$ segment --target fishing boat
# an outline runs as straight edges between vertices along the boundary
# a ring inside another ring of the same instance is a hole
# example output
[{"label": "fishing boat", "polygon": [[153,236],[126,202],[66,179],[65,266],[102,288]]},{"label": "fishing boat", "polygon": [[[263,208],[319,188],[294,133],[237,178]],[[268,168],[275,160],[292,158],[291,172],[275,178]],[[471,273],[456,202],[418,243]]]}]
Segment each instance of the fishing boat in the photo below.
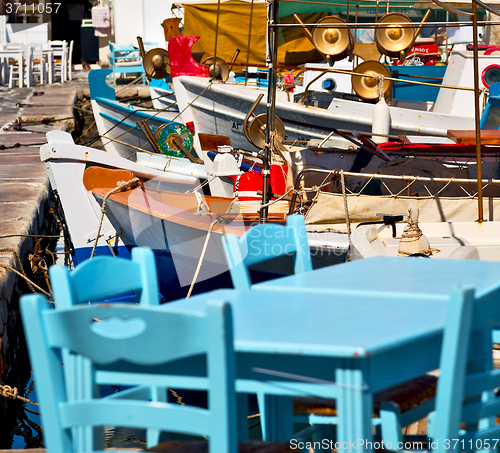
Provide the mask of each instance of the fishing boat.
[{"label": "fishing boat", "polygon": [[[152,169],[140,164],[90,148],[75,145],[70,135],[58,130],[47,134],[48,144],[41,147],[41,158],[45,162],[52,186],[60,202],[76,264],[94,255],[128,256],[131,248],[138,245],[152,248],[157,258],[162,294],[167,299],[185,296],[191,284],[195,280],[194,291],[198,292],[221,286],[230,286],[231,282],[221,244],[223,233],[230,231],[240,235],[259,220],[260,199],[247,200],[242,192],[243,202],[233,198],[208,196],[200,191],[198,178],[177,175]],[[343,261],[348,247],[346,234],[311,234],[308,239],[317,267]],[[288,201],[277,201],[270,209],[270,219],[284,224],[288,208]],[[106,197],[106,208],[102,208],[104,198],[118,181],[127,182],[138,176],[141,185]],[[276,274],[285,275],[288,267],[276,264],[257,273],[256,278],[263,279]],[[203,259],[201,269],[195,274],[201,255]],[[207,239],[207,250],[202,251]]]},{"label": "fishing boat", "polygon": [[106,215],[101,219],[101,230],[97,240],[97,232],[99,228],[101,207],[88,194],[81,183],[86,166],[92,165],[129,170],[140,177],[153,178],[173,186],[182,191],[189,190],[199,184],[199,179],[193,175],[183,175],[157,170],[121,157],[92,148],[75,145],[70,134],[56,130],[46,134],[48,143],[40,148],[40,156],[46,167],[53,192],[57,194],[57,198],[68,228],[66,230],[68,240],[71,244],[73,259],[77,264],[90,257],[95,246],[94,253],[107,255],[128,256],[127,243],[123,241],[120,232],[113,227]]},{"label": "fishing boat", "polygon": [[[275,113],[282,123],[286,139],[291,141],[317,139],[323,139],[333,128],[379,134],[383,137],[403,135],[431,135],[445,137],[448,129],[472,129],[474,120],[472,110],[461,107],[472,102],[474,86],[472,51],[458,50],[448,55],[445,66],[425,65],[437,62],[437,45],[428,38],[418,41],[427,13],[416,31],[410,18],[398,12],[388,12],[374,24],[359,23],[349,24],[335,16],[322,17],[315,23],[306,23],[294,11],[313,10],[317,12],[321,10],[320,4],[292,3],[285,6],[279,17],[290,15],[278,25],[280,34],[275,67],[287,72],[292,82],[284,80],[283,90],[276,92]],[[247,36],[247,22],[239,24],[238,34],[231,22],[224,20],[225,9],[220,5],[204,4],[200,9],[207,14],[217,12],[217,20],[207,21],[211,24],[200,31],[202,46],[194,37],[176,36],[169,41],[169,60],[176,97],[185,122],[193,123],[196,133],[215,133],[228,136],[235,148],[253,150],[259,148],[247,143],[245,126],[248,122],[248,113],[257,101],[253,114],[263,115],[268,103],[264,87],[253,84],[231,83],[228,78],[228,70],[251,65],[250,60],[260,62],[266,52],[253,27],[258,27],[257,21],[251,19]],[[305,66],[291,66],[291,59],[308,52],[294,52],[291,43],[296,44],[303,30],[302,40],[307,41],[316,59],[326,59],[333,67],[325,63],[314,68]],[[483,52],[478,58],[481,89],[487,89],[494,79],[498,64],[496,53]],[[354,32],[370,27],[376,40],[371,43],[358,42]],[[194,44],[205,51],[204,60],[210,71],[191,58],[191,48]],[[290,93],[298,90],[292,70],[306,75],[307,85],[300,92]],[[236,48],[241,49],[242,34],[248,37],[247,62],[237,56]],[[422,66],[395,65],[412,57],[423,58]],[[315,83],[329,87],[319,94],[308,81],[314,81],[310,73],[314,70],[317,75]],[[184,31],[191,32],[197,28],[192,24],[194,14],[190,9]],[[230,43],[222,39],[235,35],[234,55],[230,55]],[[294,38],[287,43],[285,36],[290,30],[294,30]],[[430,83],[441,78],[444,70],[444,78],[436,99],[435,94],[441,82]],[[338,10],[341,6],[324,5],[322,10]],[[342,77],[350,80],[348,90],[345,83],[336,82]],[[309,95],[323,96],[309,103]],[[230,18],[234,6],[229,5],[226,12]],[[393,65],[383,65],[381,60],[390,60]],[[352,8],[358,18],[358,6]],[[347,55],[355,58],[349,64]],[[206,58],[214,47],[213,56]],[[210,42],[208,33],[215,35]]]},{"label": "fishing boat", "polygon": [[168,124],[180,125],[178,112],[166,110],[160,112],[154,109],[136,107],[116,100],[115,90],[106,83],[106,79],[111,72],[109,69],[96,69],[89,72],[88,78],[92,108],[98,131],[103,138],[103,144],[107,152],[132,160],[136,159],[136,148],[141,148],[151,152],[155,151],[137,122],[145,121],[153,134],[160,126]]},{"label": "fishing boat", "polygon": [[[180,117],[178,112],[164,108],[160,110],[138,108],[116,100],[115,90],[105,82],[110,71],[106,69],[96,69],[89,72],[89,84],[94,118],[106,152],[155,169],[182,175],[193,176],[203,181],[207,181],[213,195],[232,196],[233,182],[228,176],[227,170],[223,175],[219,170],[217,162],[207,158],[204,147],[198,148],[199,154],[193,149],[194,140],[190,130],[184,124],[174,121]],[[234,176],[240,173],[240,167],[236,161],[230,163]],[[224,157],[227,163],[231,156]],[[218,151],[216,146],[211,152]]]},{"label": "fishing boat", "polygon": [[[219,83],[211,79],[208,72],[201,68],[193,60],[193,71],[188,75],[176,71],[171,57],[173,84],[184,122],[193,122],[196,133],[208,133],[212,131],[230,137],[233,146],[248,149],[244,129],[245,119],[252,106],[263,90],[256,87]],[[389,108],[390,125],[387,133],[391,135],[430,135],[446,137],[448,129],[473,129],[474,120],[472,112],[468,109],[462,109],[463,105],[472,104],[473,94],[472,61],[472,53],[463,51],[452,54],[443,80],[443,85],[464,87],[470,90],[454,92],[442,87],[434,104],[393,100]],[[357,96],[333,97],[327,108],[312,107],[289,101],[285,92],[278,92],[276,96],[276,114],[282,121],[286,131],[285,136],[289,141],[299,140],[322,139],[334,128],[341,130],[356,130],[362,132],[372,132],[373,120],[377,110],[377,104],[362,101]],[[185,47],[185,43],[192,42],[186,37],[177,37],[169,42],[169,50],[177,46],[183,49],[182,58],[190,58],[189,46]],[[487,67],[498,64],[498,57],[492,54],[480,56],[480,70],[484,71]],[[265,112],[267,99],[265,93],[255,111],[257,115]]]}]

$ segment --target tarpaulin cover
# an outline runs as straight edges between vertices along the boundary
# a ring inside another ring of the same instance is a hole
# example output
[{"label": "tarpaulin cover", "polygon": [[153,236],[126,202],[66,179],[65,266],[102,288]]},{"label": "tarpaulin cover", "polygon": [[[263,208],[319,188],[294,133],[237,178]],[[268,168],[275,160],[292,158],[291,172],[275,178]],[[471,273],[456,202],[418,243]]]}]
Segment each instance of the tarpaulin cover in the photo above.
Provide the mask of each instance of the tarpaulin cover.
[{"label": "tarpaulin cover", "polygon": [[[266,32],[267,28],[266,9],[266,4],[261,2],[254,2],[253,7],[252,19],[250,22],[250,14],[253,3],[246,1],[229,0],[220,3],[220,9],[216,56],[227,62],[231,61],[237,48],[241,51],[236,61],[240,63],[246,63],[247,59],[250,25],[251,24],[250,54],[248,59],[250,63],[264,64],[266,60]],[[193,51],[206,51],[204,58],[214,55],[218,4],[216,2],[191,5],[184,4],[184,35],[200,35],[200,39],[193,47]],[[290,28],[288,29],[280,29],[278,40],[278,64],[287,64],[292,65],[323,60],[300,28]],[[311,14],[300,14],[301,20],[305,23],[315,23],[326,14],[320,12]],[[292,23],[294,19],[284,17],[280,22]]]}]

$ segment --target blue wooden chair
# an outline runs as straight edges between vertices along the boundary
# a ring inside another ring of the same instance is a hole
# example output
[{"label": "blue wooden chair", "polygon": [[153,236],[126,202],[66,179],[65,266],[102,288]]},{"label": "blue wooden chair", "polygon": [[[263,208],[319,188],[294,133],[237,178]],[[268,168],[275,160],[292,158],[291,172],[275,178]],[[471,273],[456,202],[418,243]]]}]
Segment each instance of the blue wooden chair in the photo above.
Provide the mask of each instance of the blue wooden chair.
[{"label": "blue wooden chair", "polygon": [[[312,271],[310,251],[307,240],[307,233],[303,216],[297,215],[289,215],[285,226],[273,224],[261,224],[250,229],[240,238],[233,234],[224,235],[223,245],[233,284],[236,289],[245,290],[251,289],[252,284],[248,267],[288,254],[294,254],[294,273]],[[403,441],[401,428],[419,420],[433,410],[437,379],[427,375],[376,394],[374,400],[374,426],[380,427],[383,440],[395,445]],[[295,397],[290,406],[290,399],[273,397],[259,392],[257,396],[261,415],[262,432],[265,439],[273,440],[277,438],[286,437],[290,433],[277,433],[273,431],[274,426],[272,420],[275,416],[275,411],[281,406],[282,414],[294,412],[294,421],[305,421],[322,428],[318,440],[329,436],[329,426],[337,424],[336,401],[331,399]],[[391,413],[382,411],[385,402],[390,402]]]},{"label": "blue wooden chair", "polygon": [[55,308],[67,308],[76,304],[101,301],[129,293],[133,297],[137,303],[149,305],[159,305],[159,294],[158,281],[154,253],[148,249],[136,247],[131,252],[132,260],[102,256],[98,256],[84,262],[71,271],[65,266],[57,265],[50,267],[49,273],[54,295]]},{"label": "blue wooden chair", "polygon": [[[237,439],[235,421],[235,369],[230,308],[226,303],[216,302],[208,304],[205,316],[182,313],[163,307],[123,304],[105,304],[81,305],[55,310],[49,307],[44,297],[38,294],[22,297],[21,308],[30,358],[39,392],[41,413],[47,450],[52,453],[67,453],[75,451],[73,428],[82,426],[94,428],[108,426],[129,427],[170,431],[210,438],[210,453],[237,452]],[[95,385],[98,373],[108,375],[109,381],[119,376],[117,384],[122,380],[139,383],[146,381],[152,385],[161,386],[168,380],[164,370],[174,361],[203,353],[207,358],[209,401],[209,410],[174,403],[154,402],[135,399],[126,399],[125,390],[119,398],[89,396],[96,395]],[[91,379],[86,381],[88,397],[75,401],[67,397],[65,377],[60,352],[68,350],[87,359],[91,364]],[[164,451],[181,452],[177,442],[167,442],[162,447]]]},{"label": "blue wooden chair", "polygon": [[133,46],[117,46],[114,42],[108,41],[110,52],[110,67],[112,70],[112,81],[116,86],[116,74],[143,74],[143,84],[147,83],[139,49]]},{"label": "blue wooden chair", "polygon": [[[492,332],[500,322],[500,285],[480,297],[476,297],[474,288],[456,288],[450,298],[441,354],[439,383],[436,398],[436,409],[428,417],[428,437],[433,449],[439,453],[454,451],[469,452],[480,450],[499,451],[500,425],[496,425],[496,418],[500,412],[500,396],[497,390],[500,386],[500,370],[493,370],[492,355]],[[383,408],[387,413],[391,413],[391,405],[387,404]]]},{"label": "blue wooden chair", "polygon": [[250,276],[249,267],[281,256],[294,254],[294,273],[312,271],[312,265],[304,219],[301,215],[289,215],[285,226],[274,224],[262,224],[251,228],[240,238],[233,234],[226,234],[223,241],[223,245],[233,285],[236,289],[245,290],[250,289],[252,284]]},{"label": "blue wooden chair", "polygon": [[[154,306],[159,305],[159,293],[155,259],[152,250],[136,247],[131,251],[131,260],[120,258],[100,256],[85,261],[74,269],[70,271],[67,267],[60,265],[50,267],[49,273],[54,295],[55,310],[66,309],[81,304],[106,301],[133,301],[142,305]],[[68,397],[76,400],[84,396],[86,387],[84,381],[90,374],[90,363],[65,350],[63,354],[68,392]],[[153,401],[166,401],[167,395],[166,387],[157,388],[151,386],[137,390]],[[84,450],[84,445],[92,445],[94,434],[88,430],[82,430],[79,439]],[[147,433],[148,445],[157,445],[160,434],[156,430],[150,429]]]}]

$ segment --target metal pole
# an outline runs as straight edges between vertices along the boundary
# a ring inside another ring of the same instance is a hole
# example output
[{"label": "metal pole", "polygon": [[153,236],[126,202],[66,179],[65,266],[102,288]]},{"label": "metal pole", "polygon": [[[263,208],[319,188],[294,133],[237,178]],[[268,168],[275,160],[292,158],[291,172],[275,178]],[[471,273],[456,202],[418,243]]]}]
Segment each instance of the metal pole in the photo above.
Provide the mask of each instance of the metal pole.
[{"label": "metal pole", "polygon": [[277,49],[277,37],[278,29],[275,25],[277,20],[279,7],[278,0],[268,0],[268,50],[267,54],[268,72],[267,118],[266,125],[264,156],[269,168],[263,169],[262,174],[263,180],[262,203],[265,207],[260,211],[259,220],[262,223],[268,223],[268,207],[266,206],[270,198],[270,166],[273,143],[272,137],[274,132],[275,126],[276,79]]},{"label": "metal pole", "polygon": [[473,33],[473,47],[474,91],[475,119],[476,154],[477,164],[477,178],[478,200],[478,222],[483,222],[483,208],[482,185],[482,173],[481,150],[480,125],[480,101],[478,56],[478,35],[477,12],[477,6],[474,0],[472,0],[472,7]]},{"label": "metal pole", "polygon": [[220,10],[221,0],[218,0],[217,7],[216,25],[215,34],[214,54],[213,59],[213,65],[212,63],[213,70],[211,75],[214,79],[217,78],[217,56],[218,34],[219,30],[219,26]]},{"label": "metal pole", "polygon": [[248,76],[248,71],[250,52],[251,38],[252,24],[253,20],[254,0],[251,1],[250,18],[249,24],[248,41],[247,49],[246,66],[245,81],[245,85],[247,84]]}]

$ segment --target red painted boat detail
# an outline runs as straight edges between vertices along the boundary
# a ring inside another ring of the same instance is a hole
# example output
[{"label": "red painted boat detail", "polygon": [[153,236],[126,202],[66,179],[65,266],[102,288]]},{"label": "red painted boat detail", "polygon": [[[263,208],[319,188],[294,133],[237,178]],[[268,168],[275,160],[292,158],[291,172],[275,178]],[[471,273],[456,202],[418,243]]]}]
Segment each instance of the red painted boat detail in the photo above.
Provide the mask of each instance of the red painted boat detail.
[{"label": "red painted boat detail", "polygon": [[168,51],[172,78],[185,75],[210,78],[209,69],[207,66],[198,63],[193,59],[191,51],[193,44],[200,38],[197,36],[179,36],[177,37],[171,38],[168,44]]}]

